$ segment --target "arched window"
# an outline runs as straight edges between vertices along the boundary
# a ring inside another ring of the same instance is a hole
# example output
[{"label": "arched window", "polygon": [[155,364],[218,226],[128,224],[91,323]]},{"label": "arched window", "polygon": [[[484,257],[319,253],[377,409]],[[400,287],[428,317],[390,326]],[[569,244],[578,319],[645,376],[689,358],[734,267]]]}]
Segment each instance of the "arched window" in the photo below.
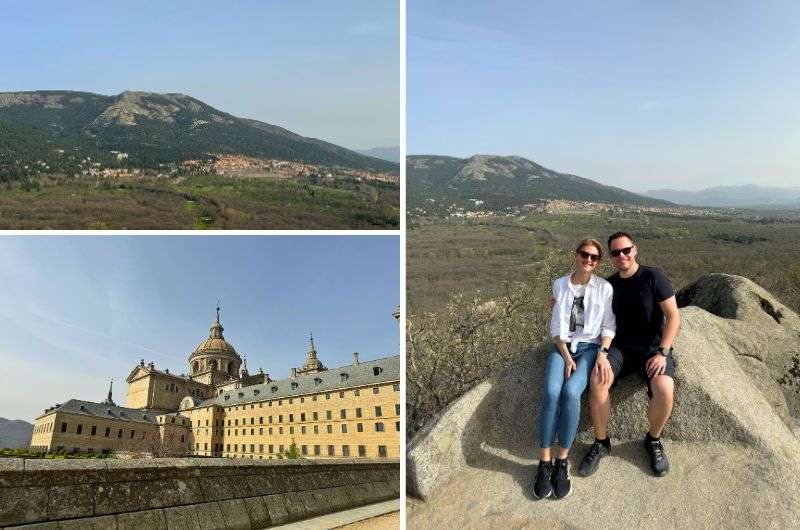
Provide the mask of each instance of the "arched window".
[{"label": "arched window", "polygon": [[198,361],[195,361],[193,367],[193,372],[195,373],[199,372],[199,367],[200,365]]}]

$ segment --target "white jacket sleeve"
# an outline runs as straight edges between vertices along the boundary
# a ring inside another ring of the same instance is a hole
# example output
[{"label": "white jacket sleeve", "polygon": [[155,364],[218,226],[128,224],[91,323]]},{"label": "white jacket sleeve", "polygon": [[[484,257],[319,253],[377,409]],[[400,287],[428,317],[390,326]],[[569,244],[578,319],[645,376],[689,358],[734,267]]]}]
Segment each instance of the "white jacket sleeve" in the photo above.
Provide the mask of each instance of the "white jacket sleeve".
[{"label": "white jacket sleeve", "polygon": [[614,338],[616,331],[616,320],[612,305],[613,299],[613,287],[607,283],[604,290],[604,311],[601,326],[601,335],[604,337]]},{"label": "white jacket sleeve", "polygon": [[559,301],[559,291],[558,287],[559,279],[556,279],[553,284],[552,292],[555,302],[551,310],[550,333],[551,338],[559,337],[561,333],[561,319]]}]

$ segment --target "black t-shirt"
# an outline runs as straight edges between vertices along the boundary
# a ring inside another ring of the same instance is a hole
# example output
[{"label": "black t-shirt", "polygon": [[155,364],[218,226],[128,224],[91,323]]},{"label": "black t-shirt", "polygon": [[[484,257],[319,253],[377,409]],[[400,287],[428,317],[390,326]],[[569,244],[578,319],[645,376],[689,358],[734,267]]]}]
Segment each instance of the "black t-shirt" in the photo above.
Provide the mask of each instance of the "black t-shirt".
[{"label": "black t-shirt", "polygon": [[661,268],[639,265],[637,272],[629,278],[621,278],[618,272],[607,278],[613,288],[613,298],[612,305],[616,320],[616,335],[614,341],[616,345],[639,350],[650,349],[660,341],[664,322],[664,315],[659,303],[673,296],[674,292],[671,283]]}]

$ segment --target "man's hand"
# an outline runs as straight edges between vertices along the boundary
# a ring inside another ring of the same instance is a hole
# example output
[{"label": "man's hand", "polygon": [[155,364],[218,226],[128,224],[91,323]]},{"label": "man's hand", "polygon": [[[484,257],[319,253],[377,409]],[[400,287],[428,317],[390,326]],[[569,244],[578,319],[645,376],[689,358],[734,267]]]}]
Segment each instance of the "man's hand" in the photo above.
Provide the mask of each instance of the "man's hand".
[{"label": "man's hand", "polygon": [[665,373],[667,361],[666,357],[660,354],[656,354],[647,361],[646,366],[646,371],[650,379],[658,375],[662,375]]},{"label": "man's hand", "polygon": [[612,374],[612,370],[609,362],[606,355],[598,355],[595,365],[594,370],[601,384],[607,384],[611,380]]},{"label": "man's hand", "polygon": [[565,364],[565,379],[568,379],[573,372],[574,372],[576,368],[576,362],[572,359],[571,355],[567,354],[566,355],[562,354]]}]

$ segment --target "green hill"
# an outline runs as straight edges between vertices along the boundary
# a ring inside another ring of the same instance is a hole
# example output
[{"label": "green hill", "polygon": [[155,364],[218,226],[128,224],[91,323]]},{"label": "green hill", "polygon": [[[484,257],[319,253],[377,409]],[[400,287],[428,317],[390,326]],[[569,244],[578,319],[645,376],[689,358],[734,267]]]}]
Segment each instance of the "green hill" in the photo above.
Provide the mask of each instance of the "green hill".
[{"label": "green hill", "polygon": [[128,91],[115,96],[65,91],[38,91],[32,92],[0,93],[0,166],[13,164],[10,153],[14,153],[18,160],[62,160],[52,153],[59,149],[86,156],[104,157],[111,149],[128,153],[131,165],[142,167],[154,167],[161,163],[176,162],[209,154],[239,154],[256,157],[306,162],[313,164],[395,173],[399,172],[398,164],[363,155],[321,140],[304,137],[282,128],[254,120],[237,117],[218,110],[194,98],[180,94],[160,94]]},{"label": "green hill", "polygon": [[[477,155],[464,159],[444,156],[426,155],[407,156],[407,199],[409,212],[424,211],[429,214],[440,214],[446,212],[449,205],[468,209],[499,210],[517,207],[545,200],[557,199],[637,205],[669,205],[669,202],[640,195],[573,175],[556,172],[521,157],[511,156]],[[483,201],[483,204],[475,205],[475,201]]]}]

